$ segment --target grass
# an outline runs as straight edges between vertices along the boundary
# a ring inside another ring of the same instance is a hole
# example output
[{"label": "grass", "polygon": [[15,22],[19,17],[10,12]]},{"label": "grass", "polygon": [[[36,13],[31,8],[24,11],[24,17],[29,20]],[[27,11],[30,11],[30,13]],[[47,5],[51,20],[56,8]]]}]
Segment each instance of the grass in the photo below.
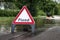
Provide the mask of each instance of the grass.
[{"label": "grass", "polygon": [[1,25],[7,24],[11,24],[12,20],[13,22],[14,17],[0,17],[0,25],[3,24]]}]

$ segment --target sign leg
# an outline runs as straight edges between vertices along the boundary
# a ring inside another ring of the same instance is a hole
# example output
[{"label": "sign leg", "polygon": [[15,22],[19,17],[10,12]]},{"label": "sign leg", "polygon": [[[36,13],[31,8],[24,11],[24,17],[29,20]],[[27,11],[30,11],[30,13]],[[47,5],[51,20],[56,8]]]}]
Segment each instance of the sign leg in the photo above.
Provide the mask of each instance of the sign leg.
[{"label": "sign leg", "polygon": [[15,26],[16,25],[12,24],[11,31],[11,33],[14,33]]},{"label": "sign leg", "polygon": [[35,25],[31,25],[32,31],[33,34],[35,31]]}]

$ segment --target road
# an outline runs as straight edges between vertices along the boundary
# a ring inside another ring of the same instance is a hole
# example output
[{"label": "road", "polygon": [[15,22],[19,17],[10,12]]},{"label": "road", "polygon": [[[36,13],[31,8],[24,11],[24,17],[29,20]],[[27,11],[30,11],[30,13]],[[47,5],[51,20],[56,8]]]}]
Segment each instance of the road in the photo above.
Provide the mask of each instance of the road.
[{"label": "road", "polygon": [[60,26],[55,26],[51,28],[50,28],[46,31],[41,34],[40,34],[35,37],[31,38],[31,40],[60,40]]},{"label": "road", "polygon": [[[35,36],[29,37],[31,36],[26,36],[22,37],[24,36],[15,38],[12,40],[60,40],[60,26],[55,26],[51,28],[50,28],[44,32],[43,32],[40,34]],[[26,35],[27,35],[27,34],[26,33]]]},{"label": "road", "polygon": [[[6,35],[6,37],[2,37],[4,38],[0,37],[0,40],[60,40],[60,26],[54,26],[50,28],[43,32],[39,34],[34,36],[35,35],[31,36],[31,34],[25,34],[21,36],[19,36],[21,34],[17,33],[19,34],[17,37],[14,33],[13,37],[7,37],[10,35]],[[12,35],[11,33],[10,36]],[[15,36],[14,37],[14,35],[15,35]]]}]

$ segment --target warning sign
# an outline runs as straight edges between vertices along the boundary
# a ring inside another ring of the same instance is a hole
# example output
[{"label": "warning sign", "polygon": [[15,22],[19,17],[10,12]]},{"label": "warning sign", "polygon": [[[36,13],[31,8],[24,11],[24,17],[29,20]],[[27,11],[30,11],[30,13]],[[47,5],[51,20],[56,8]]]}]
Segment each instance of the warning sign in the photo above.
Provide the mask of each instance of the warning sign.
[{"label": "warning sign", "polygon": [[12,23],[15,24],[35,24],[33,17],[32,18],[31,14],[26,6],[23,6],[23,7],[18,14]]}]

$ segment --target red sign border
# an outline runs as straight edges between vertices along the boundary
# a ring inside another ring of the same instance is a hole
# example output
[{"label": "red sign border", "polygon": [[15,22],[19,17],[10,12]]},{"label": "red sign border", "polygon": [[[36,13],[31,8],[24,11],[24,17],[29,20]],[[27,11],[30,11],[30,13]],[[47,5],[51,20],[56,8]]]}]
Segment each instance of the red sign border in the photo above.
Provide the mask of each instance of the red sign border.
[{"label": "red sign border", "polygon": [[[21,10],[20,10],[18,14],[12,23],[13,24],[35,24],[35,22],[28,9],[26,6],[23,6]],[[25,9],[27,13],[32,21],[33,22],[15,22],[24,9]]]}]

